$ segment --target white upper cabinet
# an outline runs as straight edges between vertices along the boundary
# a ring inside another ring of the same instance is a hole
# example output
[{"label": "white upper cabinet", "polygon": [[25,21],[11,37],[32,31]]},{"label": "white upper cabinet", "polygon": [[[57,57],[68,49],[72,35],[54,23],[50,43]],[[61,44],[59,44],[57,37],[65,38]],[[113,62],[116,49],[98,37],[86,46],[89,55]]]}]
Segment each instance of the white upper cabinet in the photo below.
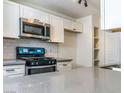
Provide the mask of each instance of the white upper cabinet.
[{"label": "white upper cabinet", "polygon": [[73,22],[73,30],[76,32],[82,32],[83,30],[83,25],[82,24],[77,22]]},{"label": "white upper cabinet", "polygon": [[20,7],[20,13],[21,17],[26,18],[38,19],[39,20],[42,22],[47,23],[49,23],[49,14],[46,13],[36,9],[32,8],[22,5]]},{"label": "white upper cabinet", "polygon": [[64,20],[64,29],[68,30],[73,31],[73,25],[72,27],[73,22],[69,20],[65,19]]},{"label": "white upper cabinet", "polygon": [[75,32],[82,32],[83,30],[83,25],[81,23],[75,22],[70,20],[64,19],[64,29]]},{"label": "white upper cabinet", "polygon": [[53,15],[50,16],[51,32],[51,42],[60,42],[60,43],[64,42],[64,31],[63,22],[63,18],[58,17]]},{"label": "white upper cabinet", "polygon": [[20,38],[18,37],[19,35],[19,4],[9,1],[4,1],[3,4],[3,37],[10,38]]},{"label": "white upper cabinet", "polygon": [[101,0],[101,29],[103,30],[116,29],[121,27],[121,0]]}]

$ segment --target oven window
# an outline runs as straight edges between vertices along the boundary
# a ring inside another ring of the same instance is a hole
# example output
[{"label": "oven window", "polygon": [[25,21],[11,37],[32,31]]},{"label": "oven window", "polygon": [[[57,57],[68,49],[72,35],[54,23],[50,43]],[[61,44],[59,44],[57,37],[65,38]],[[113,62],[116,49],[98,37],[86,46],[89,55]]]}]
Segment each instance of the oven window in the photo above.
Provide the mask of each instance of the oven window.
[{"label": "oven window", "polygon": [[23,33],[31,34],[38,35],[39,35],[43,36],[44,34],[44,26],[34,24],[30,23],[28,23],[24,22],[23,25]]},{"label": "oven window", "polygon": [[50,72],[55,72],[55,66],[51,67],[47,67],[43,68],[36,68],[28,69],[28,75],[37,74]]}]

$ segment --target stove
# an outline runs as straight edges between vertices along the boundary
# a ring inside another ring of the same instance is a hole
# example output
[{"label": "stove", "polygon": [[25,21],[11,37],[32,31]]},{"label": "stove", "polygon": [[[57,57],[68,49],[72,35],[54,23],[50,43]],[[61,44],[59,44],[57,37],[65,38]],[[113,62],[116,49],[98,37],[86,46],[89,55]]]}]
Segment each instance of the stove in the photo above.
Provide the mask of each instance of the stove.
[{"label": "stove", "polygon": [[38,74],[40,73],[51,72],[55,72],[56,70],[56,59],[55,59],[51,57],[45,57],[45,50],[46,52],[45,48],[30,47],[17,47],[16,50],[16,58],[18,59],[25,60],[26,62],[25,67],[26,65],[26,75]]},{"label": "stove", "polygon": [[45,56],[45,58],[31,59],[27,60],[26,62],[26,66],[40,66],[51,65],[55,65],[56,64],[56,60],[52,58],[46,58]]}]

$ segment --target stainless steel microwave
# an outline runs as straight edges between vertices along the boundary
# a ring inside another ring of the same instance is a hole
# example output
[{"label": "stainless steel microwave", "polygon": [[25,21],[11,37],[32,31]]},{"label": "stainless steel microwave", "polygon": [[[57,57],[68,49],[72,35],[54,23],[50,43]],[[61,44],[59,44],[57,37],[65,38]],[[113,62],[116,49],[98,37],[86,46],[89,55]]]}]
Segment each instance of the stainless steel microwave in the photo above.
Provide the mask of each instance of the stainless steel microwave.
[{"label": "stainless steel microwave", "polygon": [[41,22],[40,21],[36,19],[32,19],[20,18],[20,37],[26,37],[35,38],[39,38],[47,40],[50,40],[50,24],[48,24]]}]

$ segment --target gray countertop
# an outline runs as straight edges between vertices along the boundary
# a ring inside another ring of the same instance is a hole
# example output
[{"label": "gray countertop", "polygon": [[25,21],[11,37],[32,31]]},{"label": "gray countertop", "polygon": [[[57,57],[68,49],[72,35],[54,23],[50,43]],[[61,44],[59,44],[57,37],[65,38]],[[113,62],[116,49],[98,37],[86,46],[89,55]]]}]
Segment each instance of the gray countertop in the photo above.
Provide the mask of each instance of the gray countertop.
[{"label": "gray countertop", "polygon": [[108,70],[104,69],[82,68],[77,68],[79,69],[75,69],[68,72],[56,72],[41,74],[27,76],[12,78],[4,78],[4,93],[11,93],[9,92],[18,93],[121,93],[121,73],[116,71]]},{"label": "gray countertop", "polygon": [[[26,62],[22,60],[12,59],[4,59],[3,62],[3,66],[14,65],[24,65],[25,63]],[[69,58],[54,58],[58,61],[56,62],[71,62],[73,60]]]},{"label": "gray countertop", "polygon": [[56,62],[72,62],[73,59],[69,58],[54,58],[58,61]]},{"label": "gray countertop", "polygon": [[11,59],[4,59],[3,62],[3,66],[16,65],[25,65],[25,61],[21,60]]}]

